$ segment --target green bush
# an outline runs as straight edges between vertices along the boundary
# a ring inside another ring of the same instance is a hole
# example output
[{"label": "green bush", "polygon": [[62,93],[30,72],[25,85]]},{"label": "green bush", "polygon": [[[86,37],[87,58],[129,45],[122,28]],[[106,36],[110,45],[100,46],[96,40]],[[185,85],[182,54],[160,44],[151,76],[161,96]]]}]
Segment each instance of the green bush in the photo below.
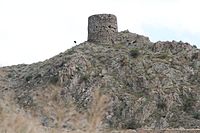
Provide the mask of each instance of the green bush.
[{"label": "green bush", "polygon": [[8,74],[8,78],[11,78],[12,76],[12,74]]},{"label": "green bush", "polygon": [[32,79],[32,75],[30,75],[25,78],[25,79],[27,82],[31,80]]},{"label": "green bush", "polygon": [[193,48],[197,48],[197,46],[195,45],[193,45]]},{"label": "green bush", "polygon": [[158,99],[157,104],[156,104],[158,109],[165,110],[167,107],[166,100],[163,96],[159,95],[158,94]]},{"label": "green bush", "polygon": [[142,127],[142,126],[138,121],[137,123],[135,119],[129,119],[131,120],[127,120],[126,123],[125,122],[123,126],[122,124],[122,128],[125,129],[137,129]]},{"label": "green bush", "polygon": [[193,95],[195,94],[189,94],[189,96],[185,97],[187,96],[184,97],[183,102],[183,110],[186,112],[191,112],[193,110],[193,106],[194,106],[197,100],[195,96]]},{"label": "green bush", "polygon": [[89,75],[87,74],[85,75],[83,75],[80,79],[81,82],[87,82],[85,81],[89,80]]},{"label": "green bush", "polygon": [[129,52],[131,57],[136,58],[138,57],[140,53],[138,49],[131,49],[133,50],[129,50],[131,51]]},{"label": "green bush", "polygon": [[193,118],[200,120],[200,112],[196,112],[194,113],[193,114]]},{"label": "green bush", "polygon": [[167,107],[166,102],[161,100],[161,102],[160,100],[157,104],[157,108],[162,109],[160,110],[165,110]]},{"label": "green bush", "polygon": [[57,84],[57,83],[59,80],[58,76],[56,75],[52,76],[50,79],[50,83],[54,85]]}]

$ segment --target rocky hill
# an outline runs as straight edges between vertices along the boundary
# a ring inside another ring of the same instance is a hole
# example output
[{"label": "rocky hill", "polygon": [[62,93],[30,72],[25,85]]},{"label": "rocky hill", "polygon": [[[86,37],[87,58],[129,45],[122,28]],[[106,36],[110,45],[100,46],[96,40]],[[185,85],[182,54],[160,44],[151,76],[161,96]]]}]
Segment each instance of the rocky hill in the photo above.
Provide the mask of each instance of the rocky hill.
[{"label": "rocky hill", "polygon": [[[82,43],[45,61],[27,65],[24,64],[0,68],[0,95],[2,99],[9,96],[14,99],[14,103],[26,112],[37,118],[42,125],[46,127],[57,128],[57,127],[70,130],[87,127],[92,124],[93,127],[101,129],[126,129],[149,128],[199,128],[200,124],[200,50],[188,43],[172,41],[168,41],[164,42],[160,41],[154,43],[150,41],[148,37],[129,32],[128,30],[120,32],[117,31],[117,25],[115,16],[106,14],[90,16],[88,30],[89,34],[88,41]],[[11,93],[12,91],[12,95],[7,95]]]}]

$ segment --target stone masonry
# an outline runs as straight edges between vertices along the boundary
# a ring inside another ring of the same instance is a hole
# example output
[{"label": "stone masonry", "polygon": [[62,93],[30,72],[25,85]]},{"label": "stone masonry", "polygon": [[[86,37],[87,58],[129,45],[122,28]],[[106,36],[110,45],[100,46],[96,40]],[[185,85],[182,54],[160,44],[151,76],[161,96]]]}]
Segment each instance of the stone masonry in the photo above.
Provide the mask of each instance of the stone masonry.
[{"label": "stone masonry", "polygon": [[116,34],[118,31],[117,23],[117,19],[115,15],[109,14],[95,14],[97,15],[93,15],[88,18],[88,40],[89,42],[93,42],[99,44],[103,44],[112,43],[114,39],[115,41]]}]

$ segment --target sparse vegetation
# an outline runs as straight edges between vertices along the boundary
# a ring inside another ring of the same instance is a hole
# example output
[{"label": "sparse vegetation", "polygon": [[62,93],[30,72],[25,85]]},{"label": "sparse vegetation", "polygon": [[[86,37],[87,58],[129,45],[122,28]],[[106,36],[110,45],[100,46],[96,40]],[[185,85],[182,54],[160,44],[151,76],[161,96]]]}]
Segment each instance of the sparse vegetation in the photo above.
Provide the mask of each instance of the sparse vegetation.
[{"label": "sparse vegetation", "polygon": [[104,95],[101,94],[99,90],[95,90],[92,94],[93,100],[91,105],[88,111],[88,119],[89,125],[88,129],[89,133],[93,133],[97,132],[101,125],[104,118],[106,114],[105,114],[109,103],[109,99],[108,96]]},{"label": "sparse vegetation", "polygon": [[193,118],[200,120],[200,112],[194,112],[193,114]]},{"label": "sparse vegetation", "polygon": [[131,119],[122,127],[125,129],[134,129],[141,128],[141,124],[137,123],[135,119]]},{"label": "sparse vegetation", "polygon": [[10,78],[13,76],[10,74],[7,75],[9,79]]},{"label": "sparse vegetation", "polygon": [[165,99],[161,98],[157,101],[157,105],[156,103],[158,109],[164,110],[168,107],[167,106]]},{"label": "sparse vegetation", "polygon": [[114,48],[118,51],[124,49],[125,49],[125,45],[123,44],[118,44],[114,45],[115,47]]},{"label": "sparse vegetation", "polygon": [[183,99],[184,97],[183,102],[184,100],[183,105],[183,109],[185,112],[189,112],[193,111],[193,107],[195,104],[197,100],[194,94],[190,93],[189,94],[188,96],[184,96]]},{"label": "sparse vegetation", "polygon": [[197,48],[197,46],[195,45],[192,46],[195,48]]},{"label": "sparse vegetation", "polygon": [[129,50],[131,51],[129,52],[131,57],[136,58],[138,57],[140,53],[138,49],[131,49],[133,50]]},{"label": "sparse vegetation", "polygon": [[31,80],[33,77],[32,75],[28,75],[25,79],[27,82]]},{"label": "sparse vegetation", "polygon": [[0,133],[32,133],[43,132],[45,133],[45,128],[42,128],[37,120],[33,117],[28,115],[21,109],[14,104],[12,99],[10,99],[11,96],[7,94],[4,98],[0,99]]},{"label": "sparse vegetation", "polygon": [[168,58],[168,54],[167,53],[163,53],[159,55],[156,57],[162,59],[167,59]]},{"label": "sparse vegetation", "polygon": [[80,80],[80,82],[87,82],[85,81],[89,80],[90,76],[89,78],[89,74],[86,74],[82,76]]},{"label": "sparse vegetation", "polygon": [[50,77],[50,83],[54,85],[56,85],[59,80],[58,76],[57,75],[53,75],[55,76]]},{"label": "sparse vegetation", "polygon": [[[43,95],[38,97],[39,102],[43,107],[44,110],[42,112],[51,118],[52,113],[55,114],[54,121],[56,122],[53,128],[48,127],[44,127],[36,115],[35,118],[30,112],[26,112],[21,109],[11,102],[13,100],[8,96],[5,97],[8,99],[0,100],[0,133],[67,133],[68,131],[76,133],[80,132],[81,133],[96,133],[100,132],[100,128],[105,115],[106,109],[107,109],[109,100],[107,96],[100,94],[99,90],[95,90],[92,94],[93,99],[90,108],[86,112],[82,112],[76,111],[76,105],[70,101],[68,103],[61,100],[61,96],[60,94],[61,88],[56,86],[50,86],[44,90],[52,92],[47,94]],[[70,130],[66,128],[68,123],[74,127]],[[67,123],[66,122],[67,119]]]}]

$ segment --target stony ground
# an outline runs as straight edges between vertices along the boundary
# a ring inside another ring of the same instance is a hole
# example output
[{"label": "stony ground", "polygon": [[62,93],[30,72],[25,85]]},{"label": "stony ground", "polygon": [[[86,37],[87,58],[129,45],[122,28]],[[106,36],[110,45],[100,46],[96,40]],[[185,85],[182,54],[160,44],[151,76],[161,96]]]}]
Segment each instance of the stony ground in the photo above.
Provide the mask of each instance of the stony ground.
[{"label": "stony ground", "polygon": [[66,129],[71,131],[77,129],[88,129],[93,130],[90,126],[97,129],[126,129],[149,128],[199,128],[200,124],[200,84],[199,80],[200,56],[200,50],[188,43],[172,41],[160,42],[153,43],[148,38],[128,31],[118,33],[117,39],[111,44],[96,44],[89,42],[85,42],[78,45],[45,61],[27,65],[23,64],[19,65],[0,68],[0,84],[1,98],[6,97],[10,97],[19,108],[37,119],[42,126],[52,128]]}]

